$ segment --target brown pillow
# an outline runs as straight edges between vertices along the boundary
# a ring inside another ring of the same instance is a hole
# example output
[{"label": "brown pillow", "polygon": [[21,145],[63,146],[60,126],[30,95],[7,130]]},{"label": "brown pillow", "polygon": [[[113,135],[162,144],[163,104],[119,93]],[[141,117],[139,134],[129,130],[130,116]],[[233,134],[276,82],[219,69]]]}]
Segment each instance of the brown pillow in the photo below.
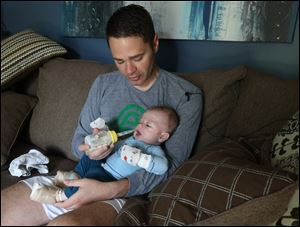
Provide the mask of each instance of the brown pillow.
[{"label": "brown pillow", "polygon": [[11,147],[14,143],[23,124],[23,123],[31,111],[35,106],[37,102],[37,98],[32,97],[11,91],[6,91],[1,93],[1,166],[5,164],[9,155]]},{"label": "brown pillow", "polygon": [[243,136],[275,135],[292,115],[299,109],[299,80],[284,80],[250,68],[247,68],[246,77],[240,84],[240,90],[239,99],[228,121],[228,127],[226,130],[226,136],[233,138],[237,138]]},{"label": "brown pillow", "polygon": [[[289,210],[292,214],[281,216],[289,207],[289,202],[292,197],[299,186],[299,182],[294,182],[288,186],[274,193],[261,197],[251,200],[231,209],[226,211],[207,219],[191,224],[194,226],[268,226],[272,225],[277,224],[277,226],[287,226],[286,220],[290,221],[297,221],[297,212],[291,212],[292,208]],[[280,219],[281,223],[275,223]],[[282,222],[282,218],[286,219]],[[276,221],[274,224],[274,219]],[[299,214],[298,217],[299,220]]]},{"label": "brown pillow", "polygon": [[208,147],[204,153],[200,153],[184,163],[167,181],[154,189],[149,195],[151,203],[149,209],[149,225],[188,225],[214,216],[231,209],[251,200],[269,195],[278,191],[292,184],[296,179],[296,175],[290,173],[285,171],[276,170],[256,164],[254,156],[235,141],[225,140],[221,143],[217,143]]},{"label": "brown pillow", "polygon": [[47,152],[57,152],[64,155],[72,160],[77,161],[71,151],[71,143],[76,126],[78,122],[80,112],[85,102],[91,85],[99,74],[115,70],[114,65],[101,64],[93,61],[73,60],[69,60],[61,58],[57,58],[49,61],[43,65],[40,69],[37,93],[39,100],[39,102],[33,112],[32,118],[29,125],[29,138],[32,143],[43,149]]},{"label": "brown pillow", "polygon": [[229,70],[214,70],[196,73],[179,74],[184,78],[190,81],[197,86],[201,88],[204,94],[204,110],[199,133],[195,144],[193,153],[201,151],[208,145],[224,136],[228,121],[229,118],[237,102],[239,93],[239,82],[245,77],[246,67],[244,66],[239,66]]},{"label": "brown pillow", "polygon": [[149,201],[148,201],[144,198],[138,196],[129,198],[125,204],[115,220],[114,226],[146,226],[148,222],[147,208],[149,204]]}]

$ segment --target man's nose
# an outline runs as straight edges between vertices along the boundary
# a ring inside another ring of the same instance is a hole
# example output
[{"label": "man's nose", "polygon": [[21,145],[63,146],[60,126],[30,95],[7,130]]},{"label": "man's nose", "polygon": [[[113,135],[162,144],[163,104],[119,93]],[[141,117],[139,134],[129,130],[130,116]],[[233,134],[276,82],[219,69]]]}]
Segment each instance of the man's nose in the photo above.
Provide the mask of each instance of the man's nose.
[{"label": "man's nose", "polygon": [[134,64],[133,65],[131,61],[127,61],[129,62],[126,62],[125,67],[125,71],[126,75],[130,75],[134,73],[136,70],[136,68]]}]

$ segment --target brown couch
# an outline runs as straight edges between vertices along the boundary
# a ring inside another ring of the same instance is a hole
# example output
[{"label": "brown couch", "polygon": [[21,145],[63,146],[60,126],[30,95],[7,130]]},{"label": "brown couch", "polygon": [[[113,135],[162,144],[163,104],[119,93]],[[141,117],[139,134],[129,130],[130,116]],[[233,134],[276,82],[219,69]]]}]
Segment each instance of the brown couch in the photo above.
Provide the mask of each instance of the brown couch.
[{"label": "brown couch", "polygon": [[[297,176],[271,166],[271,157],[272,141],[275,135],[299,108],[299,80],[283,80],[271,75],[243,66],[239,66],[228,70],[216,70],[194,73],[177,73],[201,88],[205,95],[203,119],[193,151],[192,157],[187,161],[165,182],[157,187],[147,196],[131,198],[116,220],[116,225],[262,225],[274,222],[285,210],[288,202],[298,185]],[[10,88],[1,92],[1,189],[5,188],[23,178],[11,176],[8,170],[9,164],[15,157],[28,152],[30,148],[36,148],[49,157],[49,174],[55,174],[57,169],[70,170],[75,166],[77,160],[71,154],[71,139],[77,123],[78,117],[92,83],[98,74],[114,70],[115,66],[90,61],[53,58]],[[38,174],[35,170],[32,175]]]}]

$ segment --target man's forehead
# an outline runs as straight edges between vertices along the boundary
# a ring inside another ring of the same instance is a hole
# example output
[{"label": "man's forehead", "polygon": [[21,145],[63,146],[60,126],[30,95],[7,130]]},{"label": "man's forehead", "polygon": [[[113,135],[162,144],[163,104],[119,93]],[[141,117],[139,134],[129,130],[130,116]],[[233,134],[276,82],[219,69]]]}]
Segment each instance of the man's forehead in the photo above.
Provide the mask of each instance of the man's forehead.
[{"label": "man's forehead", "polygon": [[138,55],[142,54],[149,48],[150,48],[149,44],[145,44],[142,40],[138,40],[129,38],[120,38],[118,39],[112,38],[110,42],[110,47],[113,58],[116,59],[133,58],[137,56]]}]

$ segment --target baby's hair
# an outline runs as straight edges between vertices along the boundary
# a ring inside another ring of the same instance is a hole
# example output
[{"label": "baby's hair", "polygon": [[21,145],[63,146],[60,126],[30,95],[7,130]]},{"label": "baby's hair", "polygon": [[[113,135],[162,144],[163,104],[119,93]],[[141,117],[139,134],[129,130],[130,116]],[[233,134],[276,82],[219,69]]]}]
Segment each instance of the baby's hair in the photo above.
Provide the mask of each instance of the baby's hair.
[{"label": "baby's hair", "polygon": [[169,133],[173,133],[178,125],[179,123],[179,117],[174,109],[170,107],[166,106],[153,106],[147,109],[149,110],[146,111],[157,111],[162,112],[166,114],[169,120],[168,128],[170,129]]}]

